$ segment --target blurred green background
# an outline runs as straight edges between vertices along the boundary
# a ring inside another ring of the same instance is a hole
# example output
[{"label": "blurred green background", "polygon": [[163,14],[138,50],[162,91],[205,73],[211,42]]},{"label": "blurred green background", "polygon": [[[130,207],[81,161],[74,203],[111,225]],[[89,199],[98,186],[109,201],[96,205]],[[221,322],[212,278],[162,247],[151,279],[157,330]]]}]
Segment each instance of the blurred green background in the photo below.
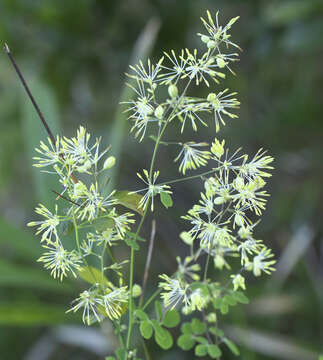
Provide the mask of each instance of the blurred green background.
[{"label": "blurred green background", "polygon": [[[228,76],[223,86],[236,90],[242,103],[239,120],[229,122],[221,134],[231,149],[241,146],[249,153],[253,153],[260,147],[266,148],[276,159],[274,176],[269,182],[271,197],[265,214],[256,233],[274,249],[278,260],[277,271],[273,276],[249,281],[248,295],[252,300],[249,305],[239,307],[220,322],[229,336],[241,346],[241,359],[254,360],[262,359],[315,360],[323,349],[323,230],[322,225],[323,145],[323,65],[323,0],[159,0],[79,1],[27,0],[0,0],[0,43],[7,42],[54,132],[70,136],[81,123],[95,135],[103,137],[104,143],[114,145],[112,152],[119,156],[118,189],[138,189],[135,172],[146,167],[150,160],[152,142],[148,140],[139,145],[128,133],[128,127],[117,103],[130,93],[124,90],[125,72],[129,63],[145,55],[158,60],[162,50],[201,46],[196,33],[201,31],[200,18],[208,8],[214,14],[219,8],[221,24],[239,14],[241,19],[233,28],[233,38],[243,49],[240,62],[233,65],[237,76]],[[33,171],[31,164],[34,146],[46,135],[3,51],[0,55],[0,313],[0,360],[100,359],[114,348],[115,340],[108,323],[99,328],[88,329],[82,326],[78,318],[64,313],[83,285],[66,281],[62,285],[52,279],[36,260],[41,251],[38,241],[24,225],[33,218],[33,209],[38,202],[51,203],[55,197],[49,189],[57,188],[52,178]],[[160,209],[157,220],[157,236],[149,287],[156,283],[158,273],[174,271],[176,263],[174,254],[181,252],[183,247],[177,237],[186,225],[179,218],[199,196],[200,182],[175,187],[176,207],[167,212]],[[167,168],[169,178],[177,178],[176,169],[171,163],[174,155],[168,147],[159,151],[158,168]],[[175,349],[160,353],[153,341],[149,345],[155,359],[194,359],[191,353],[182,353]],[[196,139],[210,142],[216,131],[211,127],[201,131]],[[143,272],[145,256],[137,262],[137,275]],[[224,353],[224,359],[235,358],[229,353]],[[150,219],[146,224],[146,235],[150,230]]]}]

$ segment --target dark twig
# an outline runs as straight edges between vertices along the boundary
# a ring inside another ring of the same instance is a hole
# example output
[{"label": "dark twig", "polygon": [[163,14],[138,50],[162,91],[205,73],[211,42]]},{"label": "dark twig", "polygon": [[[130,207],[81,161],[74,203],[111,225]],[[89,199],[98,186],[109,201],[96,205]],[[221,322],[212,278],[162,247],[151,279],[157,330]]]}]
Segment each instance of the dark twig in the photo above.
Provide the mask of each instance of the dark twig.
[{"label": "dark twig", "polygon": [[6,52],[21,82],[29,97],[45,128],[51,141],[55,146],[56,142],[55,138],[48,125],[45,119],[30,90],[18,66],[13,57],[7,44],[4,44],[4,49]]},{"label": "dark twig", "polygon": [[147,256],[144,274],[142,286],[142,292],[141,297],[139,302],[139,306],[141,306],[144,299],[144,295],[150,267],[154,242],[156,231],[156,222],[154,219],[152,222],[152,226],[150,240]]},{"label": "dark twig", "polygon": [[[13,57],[9,48],[7,44],[5,42],[4,49],[8,56],[17,74],[33,105],[50,139],[53,145],[57,144],[56,143],[56,140],[46,120],[34,98],[21,72],[16,62]],[[72,180],[76,185],[77,181],[77,180],[74,174],[70,174]],[[63,155],[60,156],[63,158]]]},{"label": "dark twig", "polygon": [[58,192],[54,190],[51,191],[57,195],[57,199],[61,198],[79,207],[83,206],[75,202],[70,199],[69,199],[63,195]]}]

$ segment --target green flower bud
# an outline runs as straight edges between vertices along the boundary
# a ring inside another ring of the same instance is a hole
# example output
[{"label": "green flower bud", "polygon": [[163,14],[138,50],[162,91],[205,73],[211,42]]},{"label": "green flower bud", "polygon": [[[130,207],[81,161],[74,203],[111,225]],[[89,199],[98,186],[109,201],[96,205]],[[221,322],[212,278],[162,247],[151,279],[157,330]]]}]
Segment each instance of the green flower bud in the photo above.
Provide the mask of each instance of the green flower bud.
[{"label": "green flower bud", "polygon": [[210,49],[214,48],[215,46],[216,48],[217,42],[213,40],[211,40],[207,42],[207,47]]},{"label": "green flower bud", "polygon": [[204,43],[208,43],[210,40],[211,39],[207,36],[206,35],[202,35],[201,37],[201,41]]},{"label": "green flower bud", "polygon": [[214,323],[218,320],[217,319],[216,313],[211,313],[206,317],[208,318],[206,318],[209,323]]},{"label": "green flower bud", "polygon": [[159,105],[155,110],[155,112],[154,113],[157,119],[162,119],[164,111],[164,107],[163,109],[162,105]]},{"label": "green flower bud", "polygon": [[171,98],[174,98],[178,96],[178,89],[176,85],[173,84],[168,87],[168,92]]},{"label": "green flower bud", "polygon": [[215,93],[209,93],[207,97],[207,101],[212,102],[218,99],[217,98],[217,97]]},{"label": "green flower bud", "polygon": [[113,167],[115,164],[116,160],[114,156],[112,156],[108,157],[105,161],[103,166],[103,170],[109,169]]},{"label": "green flower bud", "polygon": [[224,68],[227,64],[222,57],[217,57],[216,62],[217,60],[217,64],[220,68]]},{"label": "green flower bud", "polygon": [[134,284],[132,290],[132,297],[137,298],[135,297],[139,297],[142,293],[142,290],[140,285],[136,284]]},{"label": "green flower bud", "polygon": [[215,139],[215,141],[213,144],[212,142],[211,151],[217,158],[221,158],[221,157],[224,153],[224,149],[225,141],[224,139],[221,143],[219,140]]}]

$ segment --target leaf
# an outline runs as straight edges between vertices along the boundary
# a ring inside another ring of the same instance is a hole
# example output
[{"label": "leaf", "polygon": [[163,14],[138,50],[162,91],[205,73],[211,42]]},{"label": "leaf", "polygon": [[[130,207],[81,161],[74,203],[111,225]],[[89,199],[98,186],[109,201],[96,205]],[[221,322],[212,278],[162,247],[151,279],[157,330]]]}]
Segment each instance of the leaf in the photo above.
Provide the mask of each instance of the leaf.
[{"label": "leaf", "polygon": [[180,320],[180,316],[177,310],[175,309],[167,311],[164,317],[162,324],[168,328],[172,328],[177,326],[179,324]]},{"label": "leaf", "polygon": [[221,314],[225,315],[226,314],[228,313],[229,309],[229,307],[227,303],[223,301],[221,305],[220,310]]},{"label": "leaf", "polygon": [[184,334],[192,334],[193,332],[192,328],[191,323],[186,322],[182,324],[181,328],[181,332]]},{"label": "leaf", "polygon": [[245,295],[245,294],[239,291],[236,291],[232,293],[232,296],[239,302],[245,304],[249,304],[249,300]]},{"label": "leaf", "polygon": [[148,315],[142,310],[138,309],[135,312],[135,316],[141,320],[143,321],[145,320],[149,320],[149,319]]},{"label": "leaf", "polygon": [[134,249],[136,251],[138,251],[140,248],[137,242],[132,238],[130,238],[126,236],[124,239],[125,243],[130,247]]},{"label": "leaf", "polygon": [[217,358],[221,356],[222,354],[221,350],[220,349],[217,345],[213,344],[209,344],[211,345],[208,345],[207,349],[208,353],[212,359]]},{"label": "leaf", "polygon": [[115,360],[115,357],[111,356],[107,356],[109,357],[105,357],[105,360]]},{"label": "leaf", "polygon": [[222,304],[222,298],[218,297],[216,297],[213,301],[213,305],[215,309],[220,309]]},{"label": "leaf", "polygon": [[102,279],[102,275],[101,271],[94,267],[90,266],[86,267],[82,267],[79,271],[79,274],[82,279],[87,282],[91,284],[101,283],[103,278],[104,284],[104,286],[107,287],[111,288],[113,286],[111,282],[110,283],[104,275]]},{"label": "leaf", "polygon": [[142,208],[139,208],[139,203],[142,198],[142,196],[138,194],[132,193],[129,194],[129,191],[116,191],[113,196],[117,201],[117,203],[140,214],[141,215],[143,215],[143,211]]},{"label": "leaf", "polygon": [[173,339],[169,331],[165,329],[161,328],[157,332],[155,329],[155,340],[156,342],[162,349],[167,350],[171,348],[173,344]]},{"label": "leaf", "polygon": [[66,309],[65,307],[55,306],[47,304],[39,303],[16,303],[10,302],[12,303],[0,303],[0,325],[9,325],[30,326],[49,325],[65,323],[75,323],[79,321],[79,317],[77,314],[65,313]]},{"label": "leaf", "polygon": [[120,348],[116,350],[115,353],[117,357],[117,360],[124,360],[126,357],[126,350],[122,348]]},{"label": "leaf", "polygon": [[168,208],[173,206],[173,202],[172,198],[170,194],[165,192],[161,192],[160,194],[160,198],[162,203],[167,210]]},{"label": "leaf", "polygon": [[8,286],[18,288],[18,287],[40,289],[49,290],[61,293],[70,293],[74,290],[70,283],[62,283],[52,278],[47,271],[41,271],[40,268],[34,268],[15,264],[8,262],[4,260],[0,260],[0,286]]},{"label": "leaf", "polygon": [[197,335],[199,335],[205,333],[206,329],[206,325],[198,319],[194,318],[191,322],[191,324],[192,332]]},{"label": "leaf", "polygon": [[141,335],[146,339],[150,339],[153,333],[153,328],[149,320],[145,320],[140,322],[140,326],[139,327]]},{"label": "leaf", "polygon": [[208,351],[208,346],[203,344],[200,344],[195,347],[195,355],[201,357],[207,355]]},{"label": "leaf", "polygon": [[227,338],[223,338],[223,341],[231,351],[234,355],[239,356],[240,354],[240,352],[238,348],[232,341]]},{"label": "leaf", "polygon": [[162,315],[162,306],[160,302],[161,301],[156,300],[154,304],[155,304],[155,308],[156,314],[158,321],[161,321]]},{"label": "leaf", "polygon": [[217,336],[222,337],[224,336],[224,332],[220,329],[216,327],[210,327],[209,330],[213,335]]},{"label": "leaf", "polygon": [[195,341],[191,334],[184,334],[180,336],[177,341],[177,344],[181,349],[186,351],[191,349],[194,347]]},{"label": "leaf", "polygon": [[237,300],[231,295],[228,294],[224,296],[223,301],[229,305],[231,306],[235,306],[237,304]]},{"label": "leaf", "polygon": [[195,337],[195,340],[201,344],[208,344],[208,340],[204,337],[202,336],[199,336]]},{"label": "leaf", "polygon": [[97,231],[102,232],[113,228],[115,224],[114,223],[113,219],[105,217],[100,217],[102,218],[98,218],[91,222],[90,226],[93,226]]},{"label": "leaf", "polygon": [[73,222],[68,220],[69,221],[61,221],[58,226],[57,229],[59,235],[62,236],[67,236],[73,233],[74,227]]}]

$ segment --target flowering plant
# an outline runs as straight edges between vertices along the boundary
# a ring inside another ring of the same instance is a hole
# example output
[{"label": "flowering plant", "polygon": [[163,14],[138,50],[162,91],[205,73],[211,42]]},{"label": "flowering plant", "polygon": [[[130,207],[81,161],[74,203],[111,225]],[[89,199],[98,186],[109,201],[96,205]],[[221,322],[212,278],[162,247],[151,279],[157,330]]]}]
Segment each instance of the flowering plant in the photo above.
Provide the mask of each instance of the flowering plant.
[{"label": "flowering plant", "polygon": [[[91,136],[82,125],[74,138],[50,137],[47,144],[42,142],[36,150],[35,166],[48,169],[56,175],[62,189],[52,212],[40,203],[35,212],[43,219],[27,224],[36,227],[45,251],[39,259],[55,278],[62,280],[68,276],[83,279],[90,286],[78,295],[68,311],[81,312],[84,323],[88,325],[110,319],[121,344],[110,359],[140,359],[143,353],[149,358],[145,341],[142,347],[134,341],[133,330],[137,325],[144,340],[154,337],[158,345],[166,350],[173,346],[173,337],[168,328],[177,327],[182,317],[190,320],[183,323],[177,345],[183,350],[194,350],[196,355],[220,359],[223,344],[238,356],[239,350],[218,325],[218,317],[226,315],[232,306],[247,302],[245,273],[251,272],[256,276],[273,271],[275,262],[271,250],[260,240],[254,238],[254,229],[258,222],[255,217],[260,216],[265,208],[268,194],[264,188],[271,171],[273,158],[261,149],[252,157],[242,153],[241,149],[231,152],[222,138],[212,138],[211,143],[189,141],[168,142],[165,138],[168,128],[177,129],[181,135],[189,126],[195,131],[214,122],[216,134],[228,119],[235,119],[240,104],[235,93],[225,89],[216,90],[227,71],[233,73],[230,64],[238,60],[238,46],[231,39],[230,30],[239,17],[231,19],[225,26],[219,25],[218,12],[214,19],[208,11],[207,18],[202,20],[206,33],[198,34],[204,46],[203,54],[185,49],[176,54],[173,50],[167,53],[155,64],[150,61],[131,66],[130,86],[136,94],[134,99],[124,103],[132,125],[131,130],[141,143],[148,135],[155,141],[149,168],[137,174],[144,184],[142,189],[124,192],[114,190],[106,196],[99,182],[100,175],[114,166],[116,159],[108,154],[109,149],[100,150],[100,138],[91,143]],[[154,212],[158,198],[166,208],[173,207],[171,184],[200,178],[203,188],[200,198],[183,217],[189,227],[178,236],[188,248],[186,258],[177,257],[178,267],[172,275],[162,274],[155,292],[146,300],[144,289],[134,283],[134,270],[135,252],[139,247],[140,233],[149,211]],[[158,183],[160,171],[156,169],[157,151],[162,144],[178,147],[178,154],[174,161],[179,163],[180,178]],[[115,258],[114,247],[124,244],[130,247],[130,258],[124,262]],[[205,98],[193,96],[195,88],[205,87],[211,90]],[[211,263],[217,272],[224,272],[225,281],[209,276]],[[155,299],[155,317],[148,309]],[[64,239],[72,234],[74,241],[73,246]],[[140,218],[136,229],[134,211]],[[196,175],[185,176],[189,171],[198,171]],[[207,166],[209,170],[201,172],[199,168]],[[124,276],[129,265],[129,277]]]}]

